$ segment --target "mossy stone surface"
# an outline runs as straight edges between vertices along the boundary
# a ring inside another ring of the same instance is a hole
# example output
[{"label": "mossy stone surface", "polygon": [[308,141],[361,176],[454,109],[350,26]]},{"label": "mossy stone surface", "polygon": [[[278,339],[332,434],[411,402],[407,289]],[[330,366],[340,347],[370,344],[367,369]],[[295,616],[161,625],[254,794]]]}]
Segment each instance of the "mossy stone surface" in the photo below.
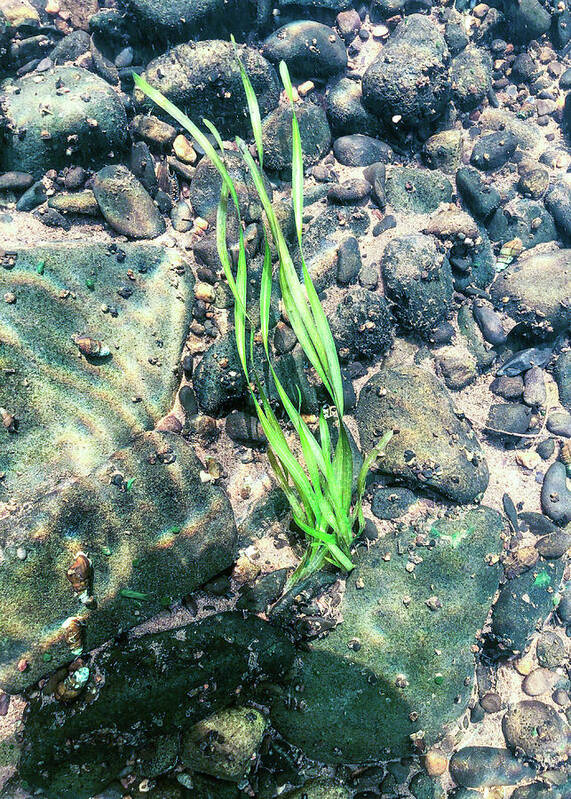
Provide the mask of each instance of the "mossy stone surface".
[{"label": "mossy stone surface", "polygon": [[[0,260],[0,296],[11,291],[17,301],[3,305],[0,326],[0,366],[5,376],[0,383],[0,404],[18,419],[18,432],[12,435],[0,429],[0,471],[7,473],[3,483],[4,497],[16,500],[43,486],[48,488],[64,477],[88,474],[117,449],[129,443],[134,437],[152,428],[170,409],[178,383],[173,369],[177,366],[191,316],[193,279],[189,265],[177,254],[151,245],[123,244],[114,250],[107,245],[63,242],[42,246],[17,248]],[[82,356],[72,336],[89,336],[111,351],[109,356],[94,358]]]},{"label": "mossy stone surface", "polygon": [[[89,164],[108,157],[110,152],[123,149],[127,144],[127,120],[124,108],[117,94],[105,80],[84,69],[64,66],[54,68],[39,75],[35,73],[16,80],[7,79],[0,87],[6,118],[10,124],[3,134],[3,141],[0,147],[0,170],[5,171],[22,171],[30,173],[38,179],[50,168],[58,169],[71,162]],[[70,136],[78,137],[70,153]],[[19,135],[17,131],[25,131],[24,135]]]},{"label": "mossy stone surface", "polygon": [[413,367],[403,366],[395,369],[383,368],[364,385],[359,398],[356,413],[363,451],[371,451],[385,430],[397,430],[379,461],[379,469],[401,483],[434,491],[458,503],[469,503],[485,491],[488,483],[488,468],[476,436],[465,421],[457,417],[450,395],[443,384],[429,372]]},{"label": "mossy stone surface", "polygon": [[[410,735],[422,735],[429,746],[461,715],[471,694],[475,658],[471,650],[477,632],[483,626],[499,581],[499,565],[488,565],[487,555],[499,551],[502,523],[498,512],[483,507],[451,519],[441,519],[425,526],[423,539],[413,539],[419,533],[413,529],[394,538],[384,538],[367,549],[360,549],[354,559],[357,568],[350,574],[341,607],[342,622],[324,638],[312,642],[310,650],[300,655],[292,675],[293,682],[302,686],[298,711],[283,701],[274,706],[272,720],[281,734],[311,757],[331,763],[348,762],[355,763],[378,759],[388,752],[390,757],[404,756],[414,751]],[[436,596],[439,607],[430,609]]]}]

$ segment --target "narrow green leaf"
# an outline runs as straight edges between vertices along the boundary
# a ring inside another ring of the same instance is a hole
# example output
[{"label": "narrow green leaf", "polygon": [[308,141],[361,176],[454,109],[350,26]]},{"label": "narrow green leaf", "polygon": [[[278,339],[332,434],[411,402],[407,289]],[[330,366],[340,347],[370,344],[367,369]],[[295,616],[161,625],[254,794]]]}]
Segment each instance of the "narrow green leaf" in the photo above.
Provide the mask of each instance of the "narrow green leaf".
[{"label": "narrow green leaf", "polygon": [[242,81],[246,96],[249,112],[250,120],[252,128],[260,165],[260,169],[263,169],[263,154],[262,127],[261,118],[258,101],[249,77],[238,54],[238,49],[233,35],[231,35],[231,40],[234,47],[235,54],[239,67]]}]

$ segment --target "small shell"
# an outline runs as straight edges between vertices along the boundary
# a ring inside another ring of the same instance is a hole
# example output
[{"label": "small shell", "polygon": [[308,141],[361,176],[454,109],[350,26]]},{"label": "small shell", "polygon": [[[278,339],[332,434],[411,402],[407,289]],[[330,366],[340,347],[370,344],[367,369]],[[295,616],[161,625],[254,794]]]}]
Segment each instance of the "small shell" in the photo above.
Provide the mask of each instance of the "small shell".
[{"label": "small shell", "polygon": [[75,617],[70,617],[63,623],[62,627],[64,631],[64,637],[73,654],[77,656],[83,652],[84,625],[81,620]]},{"label": "small shell", "polygon": [[0,416],[4,427],[9,433],[13,433],[17,432],[18,425],[18,421],[14,415],[5,408],[0,408]]},{"label": "small shell", "polygon": [[97,357],[102,358],[110,355],[110,350],[103,343],[88,336],[83,335],[81,336],[73,336],[72,339],[82,354],[88,357]]},{"label": "small shell", "polygon": [[54,692],[57,699],[64,702],[73,700],[77,698],[87,683],[90,675],[89,667],[81,667],[70,674],[61,682],[57,684]]},{"label": "small shell", "polygon": [[92,575],[92,563],[84,552],[78,552],[70,568],[66,571],[66,575],[76,593],[80,594],[88,590]]},{"label": "small shell", "polygon": [[507,242],[503,245],[497,258],[496,267],[497,272],[502,271],[514,260],[519,256],[523,248],[523,244],[520,238],[515,238]]}]

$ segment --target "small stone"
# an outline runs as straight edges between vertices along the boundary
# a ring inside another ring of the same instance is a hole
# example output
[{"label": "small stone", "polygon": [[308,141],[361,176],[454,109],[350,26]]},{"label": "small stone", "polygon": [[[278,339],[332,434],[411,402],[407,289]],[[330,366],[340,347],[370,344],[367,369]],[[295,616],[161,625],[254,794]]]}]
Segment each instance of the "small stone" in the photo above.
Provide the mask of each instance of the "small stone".
[{"label": "small stone", "polygon": [[523,752],[525,756],[546,765],[553,764],[555,765],[564,752],[566,744],[566,728],[562,717],[550,706],[536,700],[525,700],[517,703],[508,709],[502,721],[502,730],[507,743],[511,749]]},{"label": "small stone", "polygon": [[444,753],[437,749],[430,749],[423,758],[423,765],[427,772],[431,776],[439,776],[445,772],[448,766],[448,759]]},{"label": "small stone", "polygon": [[543,370],[539,367],[533,367],[524,373],[524,387],[523,400],[525,404],[531,407],[542,406],[546,400],[546,391]]},{"label": "small stone", "polygon": [[548,675],[543,669],[535,669],[526,676],[522,683],[522,689],[525,694],[532,697],[539,696],[547,692],[550,686]]},{"label": "small stone", "polygon": [[502,708],[502,704],[501,697],[497,693],[493,692],[488,692],[482,696],[480,700],[480,704],[487,713],[496,713]]},{"label": "small stone", "polygon": [[537,642],[536,651],[538,661],[542,667],[549,669],[554,669],[565,663],[566,655],[565,646],[561,637],[554,631],[546,631],[542,633]]}]

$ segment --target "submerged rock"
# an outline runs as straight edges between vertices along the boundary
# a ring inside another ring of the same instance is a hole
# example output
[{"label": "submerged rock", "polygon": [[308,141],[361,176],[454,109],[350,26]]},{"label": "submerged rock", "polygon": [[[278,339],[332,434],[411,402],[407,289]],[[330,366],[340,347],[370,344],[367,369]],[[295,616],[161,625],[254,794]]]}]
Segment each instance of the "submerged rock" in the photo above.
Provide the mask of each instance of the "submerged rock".
[{"label": "submerged rock", "polygon": [[[282,105],[270,113],[263,121],[262,131],[264,151],[264,166],[271,171],[279,171],[291,168],[292,148],[292,111],[290,105]],[[298,120],[303,153],[303,160],[306,167],[317,163],[329,150],[331,142],[331,135],[325,111],[319,106],[309,102],[296,104],[296,115]]]},{"label": "submerged rock", "polygon": [[381,751],[393,758],[413,753],[412,736],[417,732],[427,746],[434,742],[461,713],[471,693],[473,655],[470,649],[479,626],[483,624],[499,579],[498,566],[486,566],[485,555],[499,547],[500,517],[493,510],[482,508],[455,519],[437,521],[422,530],[427,546],[413,546],[414,531],[381,539],[377,544],[358,550],[340,609],[344,621],[327,635],[312,642],[311,651],[302,653],[291,677],[303,687],[299,710],[281,700],[273,708],[272,720],[282,735],[309,755],[329,763],[377,760]]},{"label": "submerged rock", "polygon": [[384,368],[367,382],[361,391],[356,413],[363,451],[370,451],[385,430],[397,430],[378,465],[381,471],[406,484],[436,491],[458,503],[472,501],[486,489],[488,481],[488,469],[475,436],[466,423],[460,420],[455,413],[450,396],[444,386],[429,372],[405,366],[394,369]]},{"label": "submerged rock", "polygon": [[506,749],[502,749],[489,746],[468,746],[457,751],[450,760],[450,774],[455,782],[460,786],[477,788],[500,785],[515,785],[523,779],[532,777],[535,771],[515,757]]},{"label": "submerged rock", "polygon": [[491,87],[492,65],[492,59],[486,51],[474,46],[469,46],[452,59],[450,70],[450,78],[452,85],[451,96],[457,107],[464,111],[474,109],[486,96]]},{"label": "submerged rock", "polygon": [[441,203],[448,203],[452,202],[453,188],[449,179],[435,170],[430,172],[411,167],[394,167],[387,170],[386,189],[388,203],[397,211],[405,211],[411,213],[430,213],[436,210]]},{"label": "submerged rock", "polygon": [[359,286],[349,290],[339,304],[330,322],[333,336],[341,358],[346,359],[362,358],[379,360],[389,349],[393,343],[392,320],[385,298]]},{"label": "submerged rock", "polygon": [[[183,111],[189,113],[195,123],[201,125],[204,117],[214,123],[223,137],[232,138],[237,135],[250,136],[250,126],[246,98],[234,49],[230,42],[218,40],[208,40],[179,45],[150,62],[143,73],[143,77]],[[258,51],[243,45],[238,45],[238,52],[257,97],[262,118],[276,107],[279,99],[279,84],[274,68]],[[161,115],[156,105],[136,89],[135,98],[143,107]]]},{"label": "submerged rock", "polygon": [[166,228],[164,220],[151,197],[143,186],[124,165],[105,167],[96,174],[93,184],[93,191],[101,212],[110,226],[118,232],[131,238],[152,239],[162,234]]},{"label": "submerged rock", "polygon": [[215,615],[178,629],[144,636],[126,644],[114,645],[88,660],[89,680],[82,694],[62,716],[62,703],[53,696],[53,681],[49,681],[31,703],[26,721],[20,770],[23,778],[33,786],[42,788],[49,799],[87,799],[119,773],[133,753],[157,738],[189,728],[198,721],[228,705],[237,692],[252,693],[259,679],[280,680],[291,664],[294,654],[293,646],[268,624],[257,617],[244,617],[242,613],[229,612]]},{"label": "submerged rock", "polygon": [[157,36],[176,42],[187,40],[198,36],[203,37],[215,33],[244,27],[254,21],[255,14],[250,11],[248,3],[244,4],[237,0],[169,0],[168,4],[160,0],[127,0],[128,7],[138,22],[138,30],[143,37],[155,40]]},{"label": "submerged rock", "polygon": [[335,30],[323,24],[309,20],[300,20],[284,25],[269,36],[263,43],[262,54],[271,61],[277,63],[284,60],[293,75],[305,78],[327,78],[344,70],[347,64],[347,54],[344,43]]},{"label": "submerged rock", "polygon": [[568,752],[569,728],[562,716],[552,707],[537,700],[524,700],[516,703],[509,708],[502,720],[502,730],[508,746],[515,752],[523,752],[524,756],[537,761],[542,765],[553,765],[564,760]]},{"label": "submerged rock", "polygon": [[117,94],[103,79],[84,69],[62,66],[40,74],[36,73],[16,80],[8,79],[0,85],[4,115],[7,125],[1,130],[0,171],[16,170],[29,173],[38,179],[50,168],[60,169],[68,162],[90,164],[106,159],[111,151],[121,151],[127,145],[127,120],[124,108]]}]

